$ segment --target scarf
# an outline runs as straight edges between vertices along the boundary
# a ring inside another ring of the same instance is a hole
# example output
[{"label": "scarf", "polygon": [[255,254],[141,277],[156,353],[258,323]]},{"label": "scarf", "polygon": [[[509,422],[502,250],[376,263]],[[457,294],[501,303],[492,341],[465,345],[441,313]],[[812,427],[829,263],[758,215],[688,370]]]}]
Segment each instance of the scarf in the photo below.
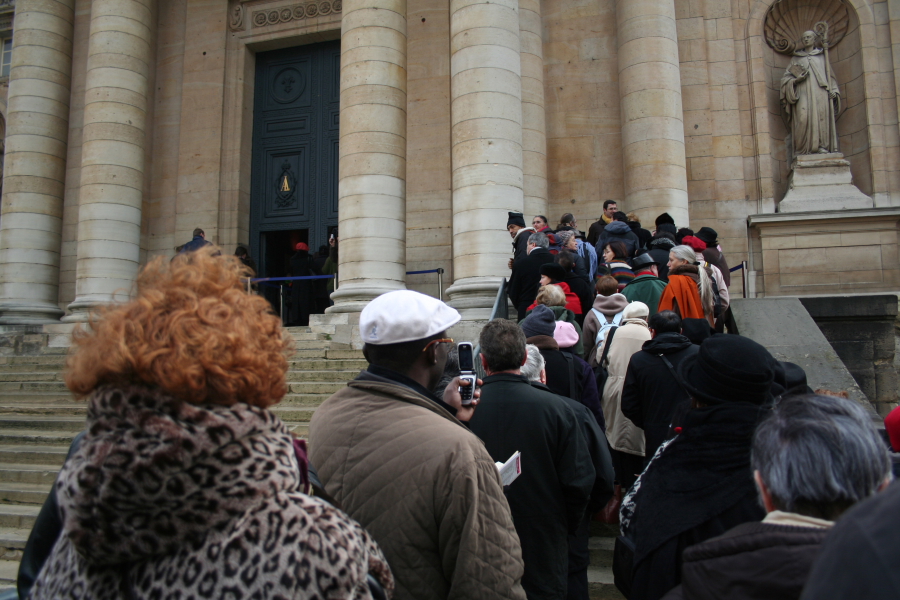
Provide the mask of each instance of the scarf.
[{"label": "scarf", "polygon": [[675,310],[675,304],[682,319],[689,318],[706,319],[703,309],[698,287],[691,277],[687,275],[679,275],[670,273],[668,279],[668,283],[664,289],[659,302],[658,311],[669,310]]}]

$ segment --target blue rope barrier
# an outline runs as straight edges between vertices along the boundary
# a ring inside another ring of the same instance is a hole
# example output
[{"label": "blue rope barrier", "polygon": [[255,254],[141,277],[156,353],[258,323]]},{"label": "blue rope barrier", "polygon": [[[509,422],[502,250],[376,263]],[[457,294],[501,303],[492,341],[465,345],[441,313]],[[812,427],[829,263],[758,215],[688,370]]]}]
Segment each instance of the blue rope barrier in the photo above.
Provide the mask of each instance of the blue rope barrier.
[{"label": "blue rope barrier", "polygon": [[[316,276],[303,276],[291,277],[269,278],[258,278],[250,279],[251,283],[257,283],[271,281],[283,281],[306,280],[310,280],[331,279],[335,277],[334,275],[318,275]],[[406,272],[407,275],[412,275],[434,273],[443,273],[443,269],[435,269],[431,270],[426,270]]]},{"label": "blue rope barrier", "polygon": [[429,273],[438,273],[443,272],[443,269],[435,269],[431,270],[426,270],[416,271],[406,272],[407,275],[428,274]]},{"label": "blue rope barrier", "polygon": [[734,272],[743,268],[743,263],[741,264],[729,269],[730,272]]}]

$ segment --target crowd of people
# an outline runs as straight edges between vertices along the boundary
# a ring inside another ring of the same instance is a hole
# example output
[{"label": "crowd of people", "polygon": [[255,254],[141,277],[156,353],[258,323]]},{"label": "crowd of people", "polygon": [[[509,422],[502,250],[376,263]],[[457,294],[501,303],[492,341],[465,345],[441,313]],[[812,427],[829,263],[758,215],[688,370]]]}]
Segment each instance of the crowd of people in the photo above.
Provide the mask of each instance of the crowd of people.
[{"label": "crowd of people", "polygon": [[[891,453],[864,408],[848,399],[812,393],[799,366],[778,361],[762,346],[743,336],[715,333],[716,320],[690,307],[722,306],[715,269],[703,250],[652,233],[647,242],[613,211],[605,225],[622,222],[638,241],[638,252],[624,258],[636,276],[624,287],[596,261],[597,277],[589,297],[574,281],[592,270],[590,240],[580,240],[571,214],[552,235],[543,216],[511,232],[518,255],[511,266],[536,265],[534,282],[520,280],[513,299],[522,320],[495,319],[479,330],[477,361],[481,375],[466,402],[456,342],[449,335],[462,315],[438,299],[408,290],[388,292],[367,303],[358,320],[367,368],[317,408],[309,425],[309,444],[295,437],[270,409],[286,395],[289,340],[265,299],[245,292],[246,264],[205,244],[170,261],[154,260],[140,273],[133,301],[106,307],[89,328],[76,333],[65,380],[70,390],[88,403],[87,429],[77,437],[25,548],[18,583],[19,598],[334,598],[588,600],[591,520],[620,524],[613,567],[616,585],[629,600],[896,598],[900,584],[890,564],[900,491],[891,481]],[[669,240],[668,283],[662,281],[652,241]],[[497,467],[518,454],[514,478],[504,479]],[[888,427],[900,447],[900,411]],[[591,227],[599,243],[607,229]]]},{"label": "crowd of people", "polygon": [[[550,284],[559,285],[572,299],[568,307],[582,325],[593,307],[595,296],[608,287],[603,278],[613,277],[618,290],[631,301],[639,300],[648,305],[651,315],[662,309],[672,310],[684,319],[705,318],[719,333],[724,331],[729,303],[730,271],[715,230],[704,226],[696,232],[686,228],[678,229],[669,213],[658,215],[653,232],[643,228],[637,216],[619,211],[616,201],[606,200],[602,217],[591,225],[586,235],[577,228],[577,221],[570,212],[562,216],[556,230],[551,229],[545,216],[535,216],[529,228],[522,213],[510,212],[506,228],[513,239],[513,257],[509,262],[510,273],[508,295],[521,321],[535,299],[539,287]],[[563,269],[547,266],[552,263]]]}]

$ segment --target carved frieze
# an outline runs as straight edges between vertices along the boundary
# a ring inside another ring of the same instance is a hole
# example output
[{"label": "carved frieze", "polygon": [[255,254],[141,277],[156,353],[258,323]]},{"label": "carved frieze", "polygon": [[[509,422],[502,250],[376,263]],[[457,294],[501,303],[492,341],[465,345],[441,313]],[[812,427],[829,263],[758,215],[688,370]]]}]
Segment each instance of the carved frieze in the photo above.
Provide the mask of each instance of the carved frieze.
[{"label": "carved frieze", "polygon": [[342,0],[321,0],[317,2],[311,2],[274,9],[255,11],[252,16],[253,26],[258,27],[269,26],[317,17],[342,12]]},{"label": "carved frieze", "polygon": [[818,23],[827,23],[829,48],[834,48],[845,36],[849,27],[849,9],[843,0],[821,0],[814,2],[807,0],[777,0],[767,11],[764,24],[764,34],[767,44],[778,53],[791,55],[797,50],[804,33],[810,30],[815,30]]}]

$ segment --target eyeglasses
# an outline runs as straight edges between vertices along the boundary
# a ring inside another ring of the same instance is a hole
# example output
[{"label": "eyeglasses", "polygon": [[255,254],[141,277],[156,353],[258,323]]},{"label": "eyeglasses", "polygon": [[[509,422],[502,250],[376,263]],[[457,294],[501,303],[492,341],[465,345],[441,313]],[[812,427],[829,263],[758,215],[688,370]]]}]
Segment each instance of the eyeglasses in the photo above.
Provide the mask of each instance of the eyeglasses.
[{"label": "eyeglasses", "polygon": [[451,338],[444,338],[440,339],[434,340],[430,342],[423,348],[422,352],[426,352],[432,345],[444,343],[453,344],[454,340]]}]

